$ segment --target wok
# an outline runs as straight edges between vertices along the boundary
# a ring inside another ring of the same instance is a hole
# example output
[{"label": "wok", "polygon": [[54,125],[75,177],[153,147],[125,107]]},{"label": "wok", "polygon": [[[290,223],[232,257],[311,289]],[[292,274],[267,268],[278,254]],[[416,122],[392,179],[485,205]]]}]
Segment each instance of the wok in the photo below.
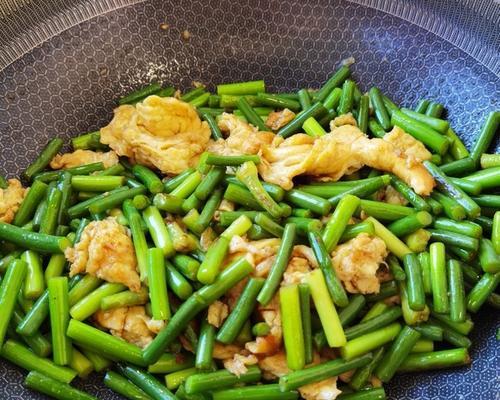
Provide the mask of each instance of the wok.
[{"label": "wok", "polygon": [[[56,136],[65,138],[101,127],[109,121],[118,97],[153,80],[185,88],[193,81],[201,81],[211,85],[223,82],[264,78],[272,90],[293,90],[303,87],[318,87],[344,58],[354,57],[353,74],[363,91],[375,84],[400,104],[414,106],[422,96],[446,104],[448,119],[468,146],[473,142],[487,113],[500,107],[500,5],[495,1],[423,1],[360,0],[352,1],[245,0],[239,1],[156,0],[141,2],[131,0],[67,1],[6,1],[0,8],[0,173],[15,177],[38,153],[49,138]],[[499,345],[494,336],[499,320],[497,311],[486,308],[475,319],[471,367],[455,370],[397,376],[388,387],[388,397],[402,399],[492,399],[499,394]],[[22,388],[22,371],[0,360],[0,399],[36,399],[43,398]],[[102,376],[94,376],[76,385],[103,399],[119,398],[101,385]],[[192,35],[187,41],[181,37],[185,29]],[[499,150],[497,138],[494,150]]]}]

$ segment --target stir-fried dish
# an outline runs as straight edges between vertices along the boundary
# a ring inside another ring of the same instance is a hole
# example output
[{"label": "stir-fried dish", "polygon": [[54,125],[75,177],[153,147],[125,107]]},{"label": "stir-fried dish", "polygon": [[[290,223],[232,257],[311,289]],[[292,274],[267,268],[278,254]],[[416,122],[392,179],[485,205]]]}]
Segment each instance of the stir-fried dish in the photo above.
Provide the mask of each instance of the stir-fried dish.
[{"label": "stir-fried dish", "polygon": [[470,152],[443,117],[443,105],[423,99],[414,110],[399,107],[375,87],[362,94],[344,65],[318,90],[302,89],[295,93],[268,93],[263,80],[218,85],[216,95],[202,85],[184,93],[154,83],[121,99],[110,122],[98,131],[72,138],[72,151],[62,153],[63,140],[53,138],[20,179],[0,179],[0,309],[0,356],[29,371],[25,386],[60,399],[95,399],[69,384],[77,376],[84,379],[93,372],[107,371],[103,383],[126,399],[245,400],[301,399],[310,400],[385,399],[384,385],[396,374],[468,365],[472,316],[484,305],[499,309],[500,253],[500,155],[486,153],[500,125],[500,111],[491,112]]}]

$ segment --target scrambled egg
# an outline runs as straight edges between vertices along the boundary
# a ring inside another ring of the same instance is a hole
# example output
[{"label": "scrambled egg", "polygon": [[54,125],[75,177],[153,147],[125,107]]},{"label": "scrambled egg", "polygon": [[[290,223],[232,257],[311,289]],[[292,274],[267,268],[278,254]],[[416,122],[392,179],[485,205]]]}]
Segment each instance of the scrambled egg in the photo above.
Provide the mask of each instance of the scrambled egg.
[{"label": "scrambled egg", "polygon": [[134,105],[123,105],[114,110],[114,119],[105,127],[101,129],[101,142],[109,145],[119,156],[127,156],[134,162],[157,168],[165,174],[178,174],[187,168],[195,165],[200,155],[207,147],[211,133],[208,124],[200,119],[194,107],[189,104],[171,97],[163,98],[153,95]]},{"label": "scrambled egg", "polygon": [[305,282],[305,278],[309,272],[318,267],[317,261],[311,248],[303,245],[296,245],[293,249],[288,265],[283,275],[283,279],[281,283],[282,286],[293,284],[297,284]]},{"label": "scrambled egg", "polygon": [[[268,275],[270,269],[275,259],[276,254],[280,245],[281,239],[277,238],[264,239],[253,241],[249,241],[244,237],[234,236],[230,242],[228,259],[235,259],[243,256],[254,266],[253,276],[264,278]],[[311,248],[303,245],[296,245],[293,249],[291,257],[283,278],[283,283],[288,284],[300,282],[306,273],[318,266],[313,252]],[[236,296],[232,296],[237,298],[238,292]]]},{"label": "scrambled egg", "polygon": [[218,121],[218,125],[222,132],[228,136],[224,139],[220,139],[215,142],[211,142],[207,151],[214,153],[224,155],[257,154],[264,144],[270,144],[275,136],[272,132],[261,132],[256,128],[232,114],[227,113],[223,113]]},{"label": "scrambled egg", "polygon": [[357,127],[357,122],[352,113],[348,113],[335,117],[330,123],[331,129],[345,125],[351,125]]},{"label": "scrambled egg", "polygon": [[397,155],[406,157],[409,165],[417,164],[430,158],[430,152],[425,148],[424,144],[417,140],[412,136],[403,132],[405,131],[395,125],[394,128],[384,136],[383,140],[393,144],[396,148]]},{"label": "scrambled egg", "polygon": [[8,187],[5,189],[0,189],[0,222],[11,223],[13,220],[17,211],[25,196],[27,191],[22,185],[20,181],[16,179],[8,179]]},{"label": "scrambled egg", "polygon": [[230,344],[226,345],[216,341],[214,345],[213,356],[213,358],[222,360],[227,359],[233,358],[235,354],[239,353],[243,349],[241,347],[235,344]]},{"label": "scrambled egg", "polygon": [[310,266],[307,260],[303,258],[299,257],[294,257],[292,256],[284,273],[281,285],[284,286],[303,283],[308,274],[311,270]]},{"label": "scrambled egg", "polygon": [[235,307],[239,298],[245,287],[248,282],[248,278],[244,278],[239,282],[231,288],[226,293],[224,297],[224,301],[228,306],[230,311],[232,311]]},{"label": "scrambled egg", "polygon": [[140,290],[141,285],[137,269],[137,262],[133,245],[131,238],[128,236],[126,228],[121,225],[113,217],[109,217],[104,220],[91,222],[85,227],[80,240],[74,247],[66,249],[65,256],[71,264],[70,276],[85,272],[98,277],[109,282],[121,283],[129,287],[131,290],[136,292]]},{"label": "scrambled egg", "polygon": [[[251,276],[266,278],[274,262],[280,245],[281,239],[277,238],[264,239],[253,241],[246,240],[246,237],[234,236],[230,242],[228,259],[232,259],[239,258],[243,256],[252,264],[254,268]],[[281,285],[287,285],[300,283],[304,281],[306,275],[313,269],[318,267],[317,261],[311,248],[303,245],[295,245],[293,250],[282,280]],[[242,281],[229,291],[227,297],[229,306],[236,302],[247,281]]]},{"label": "scrambled egg", "polygon": [[305,385],[299,388],[299,391],[302,397],[306,400],[333,400],[337,398],[342,392],[337,388],[337,377],[332,377],[321,381]]},{"label": "scrambled egg", "polygon": [[158,321],[152,320],[145,312],[144,306],[135,306],[133,307],[122,307],[104,311],[100,310],[94,314],[94,319],[100,326],[109,330],[112,335],[119,337],[130,343],[137,345],[139,347],[144,348],[151,343],[155,335],[163,327],[163,323],[158,324]]},{"label": "scrambled egg", "polygon": [[295,245],[293,248],[292,253],[292,257],[299,257],[307,260],[307,261],[311,267],[312,268],[316,268],[318,267],[318,263],[313,251],[310,247],[303,245]]},{"label": "scrambled egg", "polygon": [[289,373],[290,371],[287,365],[286,356],[284,351],[279,351],[281,352],[260,359],[258,364],[261,369],[263,373],[264,378],[268,380],[283,376]]},{"label": "scrambled egg", "polygon": [[214,347],[212,355],[214,359],[222,360],[225,368],[230,372],[238,376],[247,372],[247,366],[257,364],[258,360],[256,356],[250,353],[243,348],[235,344],[223,344],[216,341]]},{"label": "scrambled egg", "polygon": [[295,176],[306,173],[308,165],[312,164],[312,160],[310,156],[313,148],[314,138],[304,134],[295,134],[286,139],[277,136],[273,141],[271,146],[267,146],[262,149],[261,162],[258,166],[259,172],[263,179],[269,182],[279,185],[289,191],[293,186],[292,180]]},{"label": "scrambled egg", "polygon": [[229,249],[229,258],[234,259],[244,256],[254,267],[258,277],[265,277],[270,267],[268,260],[276,254],[280,244],[280,238],[275,238],[265,239],[254,241],[249,241],[245,238],[238,236],[233,236],[230,242]]},{"label": "scrambled egg", "polygon": [[[337,377],[332,377],[321,381],[305,385],[299,388],[300,395],[306,400],[334,400],[341,392],[337,387]],[[260,359],[258,364],[262,371],[264,379],[271,380],[281,377],[289,373],[290,371],[287,365],[286,356],[284,351],[279,351],[281,352]],[[318,354],[314,354],[312,365],[318,364],[320,361]]]},{"label": "scrambled egg", "polygon": [[213,219],[218,222],[220,221],[220,213],[226,211],[234,211],[235,209],[235,203],[232,202],[225,199],[222,199],[216,211],[215,212]]},{"label": "scrambled egg", "polygon": [[248,371],[247,366],[250,365],[254,365],[258,363],[258,360],[256,356],[252,354],[247,355],[241,354],[235,354],[232,358],[228,358],[223,360],[223,364],[226,369],[233,374],[239,377],[240,375],[244,374]]},{"label": "scrambled egg", "polygon": [[[392,172],[409,185],[420,195],[429,195],[435,185],[434,179],[422,164],[423,161],[430,159],[431,154],[422,143],[406,133],[400,128],[396,126],[381,139],[377,139],[365,140],[367,148],[363,154],[363,160],[364,164],[376,169]],[[357,142],[359,151],[363,151],[361,147],[365,145],[361,142]]]},{"label": "scrambled egg", "polygon": [[404,205],[408,204],[408,201],[395,189],[390,185],[387,185],[385,188],[381,189],[376,193],[376,197],[377,201],[385,202],[391,204],[400,205]]},{"label": "scrambled egg", "polygon": [[117,164],[119,161],[117,154],[113,151],[105,152],[96,152],[89,150],[83,150],[79,149],[71,153],[57,154],[51,161],[49,166],[53,169],[65,169],[93,163],[102,162],[105,168],[107,168]]},{"label": "scrambled egg", "polygon": [[380,265],[384,260],[388,253],[384,241],[377,237],[371,236],[365,233],[361,233],[356,237],[343,244],[339,245],[332,253],[333,264],[337,274],[348,292],[353,293],[361,293],[365,294],[372,293],[378,293],[380,289],[380,281],[377,276],[377,271]]},{"label": "scrambled egg", "polygon": [[208,323],[218,328],[219,328],[227,317],[229,313],[229,309],[227,305],[222,302],[217,300],[208,307],[208,313],[207,317]]},{"label": "scrambled egg", "polygon": [[345,125],[337,127],[332,123],[332,132],[321,137],[314,138],[304,134],[297,134],[285,139],[276,136],[271,145],[262,147],[261,162],[258,167],[260,175],[268,182],[275,183],[288,190],[293,187],[293,178],[298,175],[309,175],[328,180],[338,180],[344,175],[352,173],[366,165],[380,170],[392,172],[408,184],[419,194],[426,195],[430,194],[435,184],[434,180],[422,164],[424,160],[429,159],[431,155],[422,144],[397,127],[385,135],[383,139],[376,138],[370,139],[356,127],[351,125]]},{"label": "scrambled egg", "polygon": [[259,305],[257,310],[261,317],[270,327],[269,335],[256,337],[256,340],[245,344],[245,348],[249,351],[254,354],[272,355],[278,351],[282,342],[282,334],[281,317],[279,301],[279,295],[275,295],[269,304],[265,306]]},{"label": "scrambled egg", "polygon": [[[280,351],[272,355],[260,358],[258,363],[263,373],[264,378],[268,380],[272,380],[280,377],[290,373],[290,371],[287,365],[286,354],[284,350],[280,350]],[[314,352],[312,362],[305,367],[316,365],[320,363],[321,359],[318,353]]]},{"label": "scrambled egg", "polygon": [[286,108],[280,111],[271,112],[268,116],[266,120],[265,124],[269,127],[274,131],[276,131],[287,124],[295,118],[295,113],[290,110]]}]

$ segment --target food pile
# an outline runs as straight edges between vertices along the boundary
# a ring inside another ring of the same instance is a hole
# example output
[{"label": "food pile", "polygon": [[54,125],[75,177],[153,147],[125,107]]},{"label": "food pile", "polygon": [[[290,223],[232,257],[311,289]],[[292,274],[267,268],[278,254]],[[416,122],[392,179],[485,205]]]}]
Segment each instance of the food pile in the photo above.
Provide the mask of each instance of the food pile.
[{"label": "food pile", "polygon": [[121,98],[110,123],[100,130],[72,138],[72,152],[59,154],[64,141],[53,138],[23,174],[23,181],[0,178],[0,356],[29,371],[24,385],[58,399],[95,399],[70,385],[75,377],[85,378],[94,371],[106,371],[104,384],[128,399],[231,400],[303,399],[308,400],[386,399],[383,386],[396,374],[468,365],[472,315],[485,305],[499,309],[500,252],[500,155],[486,153],[500,125],[500,111],[490,113],[470,153],[443,117],[443,105],[423,99],[414,110],[399,107],[375,86],[363,95],[344,65],[318,90],[301,89],[296,93],[268,93],[263,80],[218,85],[216,95],[202,85],[184,93],[155,83]]}]

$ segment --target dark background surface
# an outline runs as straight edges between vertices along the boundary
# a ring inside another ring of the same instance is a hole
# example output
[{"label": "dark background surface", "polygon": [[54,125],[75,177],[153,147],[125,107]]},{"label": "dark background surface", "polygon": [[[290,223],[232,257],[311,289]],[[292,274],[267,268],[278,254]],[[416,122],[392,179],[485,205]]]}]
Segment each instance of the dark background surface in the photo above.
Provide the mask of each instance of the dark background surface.
[{"label": "dark background surface", "polygon": [[[271,1],[209,2],[183,1],[150,1],[110,12],[75,26],[37,47],[0,72],[0,173],[15,176],[36,156],[49,138],[54,136],[69,137],[101,127],[110,120],[117,97],[143,85],[155,81],[187,88],[194,79],[212,85],[222,82],[265,78],[270,90],[295,90],[302,87],[318,87],[338,66],[342,59],[352,56],[357,60],[352,67],[354,77],[363,91],[376,84],[399,104],[412,107],[423,97],[445,103],[451,124],[470,147],[488,112],[500,108],[500,79],[492,72],[499,61],[483,59],[484,64],[436,35],[395,16],[353,2],[291,1],[287,2]],[[485,308],[475,319],[476,325],[473,335],[472,368],[424,374],[400,376],[388,385],[389,398],[400,399],[497,399],[499,391],[499,346],[494,337],[499,320],[497,311]],[[34,399],[40,397],[22,388],[22,372],[4,363],[0,363],[0,399]],[[116,398],[100,384],[97,377],[79,385],[103,400]],[[486,49],[496,48],[499,36],[498,25],[492,24],[494,35],[486,37],[481,33],[468,31],[471,42],[484,40]],[[188,41],[181,40],[181,32],[186,29],[193,35]],[[169,24],[169,30],[159,29],[161,23]]]}]

